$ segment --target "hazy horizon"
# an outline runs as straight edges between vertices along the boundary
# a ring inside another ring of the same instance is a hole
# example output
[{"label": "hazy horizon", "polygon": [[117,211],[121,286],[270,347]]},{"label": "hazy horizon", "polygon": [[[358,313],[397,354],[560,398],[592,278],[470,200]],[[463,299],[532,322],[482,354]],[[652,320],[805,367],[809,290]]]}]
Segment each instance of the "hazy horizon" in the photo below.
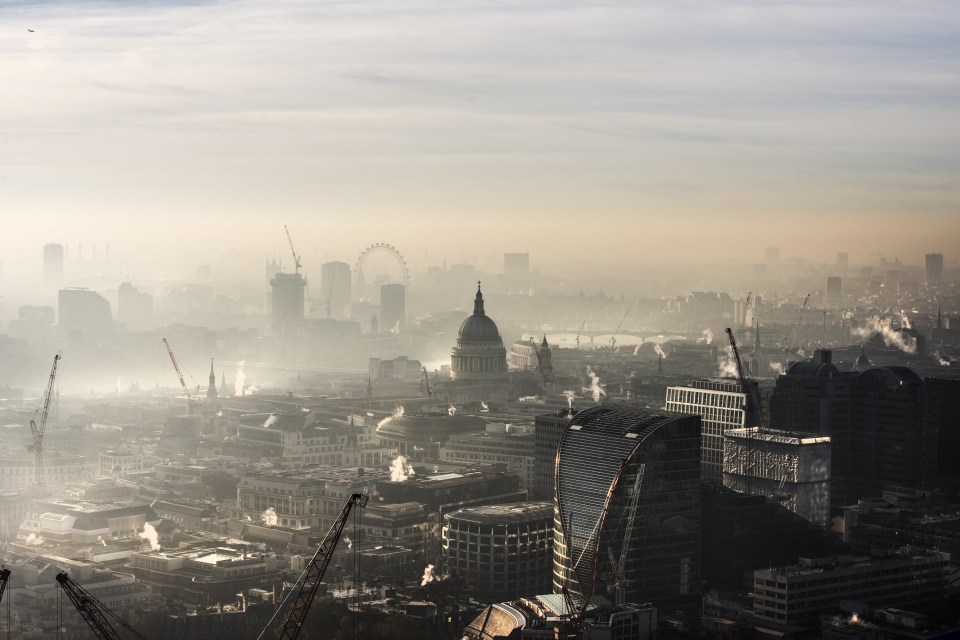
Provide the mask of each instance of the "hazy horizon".
[{"label": "hazy horizon", "polygon": [[960,245],[957,103],[960,6],[949,2],[751,2],[648,5],[541,2],[518,6],[505,3],[253,2],[142,3],[54,1],[40,4],[0,3],[3,103],[0,119],[0,208],[5,214],[0,250],[6,276],[38,263],[45,242],[110,246],[116,260],[221,265],[221,271],[288,254],[282,224],[290,225],[300,252],[313,265],[333,259],[352,261],[371,242],[389,242],[420,264],[486,260],[504,251],[531,251],[534,264],[557,263],[572,250],[578,260],[623,263],[761,261],[764,246],[825,262],[845,250],[857,264],[885,257],[917,265],[932,250],[946,253]]}]

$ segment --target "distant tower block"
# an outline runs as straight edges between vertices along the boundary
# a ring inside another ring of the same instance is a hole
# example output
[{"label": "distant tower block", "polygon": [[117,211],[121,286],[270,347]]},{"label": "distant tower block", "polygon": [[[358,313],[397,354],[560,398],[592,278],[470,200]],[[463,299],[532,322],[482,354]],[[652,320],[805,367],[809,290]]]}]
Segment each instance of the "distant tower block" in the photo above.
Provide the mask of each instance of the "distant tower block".
[{"label": "distant tower block", "polygon": [[320,294],[323,312],[326,317],[341,319],[347,316],[348,308],[351,300],[352,290],[352,279],[350,267],[348,263],[335,261],[324,263],[321,267],[321,277]]},{"label": "distant tower block", "polygon": [[830,307],[836,307],[841,303],[842,291],[842,281],[840,277],[832,276],[826,278],[826,304]]},{"label": "distant tower block", "polygon": [[943,279],[943,255],[939,253],[926,254],[925,261],[925,277],[928,285],[939,285]]},{"label": "distant tower block", "polygon": [[765,263],[769,265],[774,265],[778,264],[780,257],[780,252],[779,248],[773,247],[768,247],[765,251]]},{"label": "distant tower block", "polygon": [[389,332],[403,327],[405,320],[405,289],[404,285],[394,283],[381,285],[380,290],[380,318],[384,332]]},{"label": "distant tower block", "polygon": [[529,275],[530,270],[529,265],[529,253],[504,253],[504,275],[510,279],[519,280],[525,280]]},{"label": "distant tower block", "polygon": [[276,331],[281,331],[286,325],[299,324],[304,320],[304,302],[306,281],[300,273],[293,274],[277,273],[271,281],[271,304],[272,302],[271,327]]}]

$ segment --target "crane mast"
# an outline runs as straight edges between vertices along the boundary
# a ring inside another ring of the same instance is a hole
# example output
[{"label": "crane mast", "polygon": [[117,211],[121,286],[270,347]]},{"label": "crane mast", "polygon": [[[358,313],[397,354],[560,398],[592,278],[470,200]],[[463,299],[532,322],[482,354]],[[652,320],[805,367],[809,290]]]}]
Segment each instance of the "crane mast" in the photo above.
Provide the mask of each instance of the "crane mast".
[{"label": "crane mast", "polygon": [[620,330],[625,320],[629,313],[629,309],[627,309],[617,326],[610,339],[611,349],[616,350],[616,337]]},{"label": "crane mast", "polygon": [[196,399],[189,390],[185,382],[184,378],[173,351],[166,338],[162,338],[162,342],[163,342],[169,355],[170,359],[175,370],[182,388],[187,397],[188,407],[188,414],[193,414],[198,403]]},{"label": "crane mast", "polygon": [[9,569],[3,568],[0,571],[0,602],[2,602],[3,596],[4,593],[10,578],[11,572]]},{"label": "crane mast", "polygon": [[[608,489],[600,516],[591,534],[585,543],[579,556],[574,563],[572,555],[570,571],[574,580],[579,581],[576,570],[585,559],[589,560],[590,571],[588,575],[586,585],[580,584],[580,601],[578,606],[565,584],[561,589],[568,615],[564,628],[564,636],[571,639],[580,637],[587,608],[594,591],[597,573],[597,563],[600,553],[600,548],[605,539],[613,498],[629,462],[628,457],[621,460],[617,471]],[[572,529],[569,534],[567,549],[571,550]]]},{"label": "crane mast", "polygon": [[144,636],[138,632],[82,587],[71,579],[67,573],[62,572],[56,575],[56,580],[87,624],[99,640],[120,640],[121,636],[111,623],[110,618],[139,640],[147,640]]},{"label": "crane mast", "polygon": [[32,443],[31,447],[35,453],[35,481],[38,486],[42,484],[43,452],[43,442],[45,429],[56,376],[58,362],[60,358],[59,354],[54,356],[53,363],[44,395],[41,415],[39,426],[32,418],[30,421],[30,426],[32,438]]},{"label": "crane mast", "polygon": [[[357,493],[350,496],[301,577],[302,584],[284,622],[284,626],[277,637],[284,640],[295,640],[301,632],[305,618],[313,602],[348,517],[354,506],[365,507],[369,496]],[[271,625],[272,619],[258,636],[258,640],[263,640],[271,635],[268,631]]]},{"label": "crane mast", "polygon": [[297,254],[295,250],[291,235],[287,226],[288,225],[284,225],[285,230],[293,257],[295,266],[295,273],[299,274],[301,267],[301,262],[300,255]]},{"label": "crane mast", "polygon": [[619,558],[614,557],[612,548],[607,547],[614,573],[615,600],[618,607],[622,607],[625,603],[625,592],[626,588],[625,567],[634,525],[645,469],[645,464],[640,463],[628,506],[621,550]]},{"label": "crane mast", "polygon": [[752,426],[762,427],[762,422],[761,409],[756,384],[749,384],[745,372],[741,357],[731,328],[727,327],[726,331],[733,354],[734,355],[738,373],[738,378],[744,392],[750,400],[748,415],[751,418]]},{"label": "crane mast", "polygon": [[428,395],[428,397],[431,401],[433,398],[433,389],[430,384],[428,373],[425,366],[422,367],[425,389]]},{"label": "crane mast", "polygon": [[580,338],[582,331],[585,326],[585,319],[581,324],[576,335],[575,341],[577,350],[579,350],[580,346]]}]

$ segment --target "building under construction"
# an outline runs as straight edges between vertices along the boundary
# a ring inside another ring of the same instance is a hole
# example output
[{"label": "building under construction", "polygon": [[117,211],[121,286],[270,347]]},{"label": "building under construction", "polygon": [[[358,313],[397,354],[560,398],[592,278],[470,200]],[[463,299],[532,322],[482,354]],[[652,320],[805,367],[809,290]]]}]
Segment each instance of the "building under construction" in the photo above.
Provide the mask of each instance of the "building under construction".
[{"label": "building under construction", "polygon": [[699,585],[700,484],[701,417],[648,409],[636,404],[609,403],[593,407],[574,415],[561,441],[557,456],[554,531],[554,593],[568,592],[577,599],[594,595],[606,595],[616,602],[658,602],[696,592]]},{"label": "building under construction", "polygon": [[811,522],[823,527],[828,526],[830,513],[830,490],[831,446],[830,438],[820,434],[792,432],[753,427],[727,430],[724,435],[724,482],[726,486],[742,493],[764,495]]}]

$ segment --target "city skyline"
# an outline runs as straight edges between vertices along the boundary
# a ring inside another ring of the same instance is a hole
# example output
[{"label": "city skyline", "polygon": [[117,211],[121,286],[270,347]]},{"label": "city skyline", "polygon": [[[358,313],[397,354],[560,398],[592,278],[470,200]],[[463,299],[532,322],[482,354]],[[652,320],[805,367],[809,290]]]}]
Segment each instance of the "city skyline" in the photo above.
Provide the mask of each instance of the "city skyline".
[{"label": "city skyline", "polygon": [[912,262],[933,250],[945,253],[959,244],[955,104],[958,97],[955,42],[960,9],[948,2],[858,4],[853,2],[682,4],[647,6],[540,3],[517,7],[476,3],[335,4],[234,2],[157,4],[51,2],[38,5],[4,4],[1,81],[12,88],[0,117],[0,209],[7,213],[1,251],[7,272],[31,256],[26,247],[51,242],[110,243],[119,258],[221,262],[234,269],[233,255],[284,256],[283,222],[295,228],[301,250],[317,263],[353,256],[338,247],[366,245],[371,229],[412,255],[441,254],[453,260],[527,249],[545,255],[571,237],[593,238],[598,250],[584,249],[594,262],[630,250],[632,262],[758,260],[765,245],[821,261],[848,249],[860,264],[884,257]]}]

